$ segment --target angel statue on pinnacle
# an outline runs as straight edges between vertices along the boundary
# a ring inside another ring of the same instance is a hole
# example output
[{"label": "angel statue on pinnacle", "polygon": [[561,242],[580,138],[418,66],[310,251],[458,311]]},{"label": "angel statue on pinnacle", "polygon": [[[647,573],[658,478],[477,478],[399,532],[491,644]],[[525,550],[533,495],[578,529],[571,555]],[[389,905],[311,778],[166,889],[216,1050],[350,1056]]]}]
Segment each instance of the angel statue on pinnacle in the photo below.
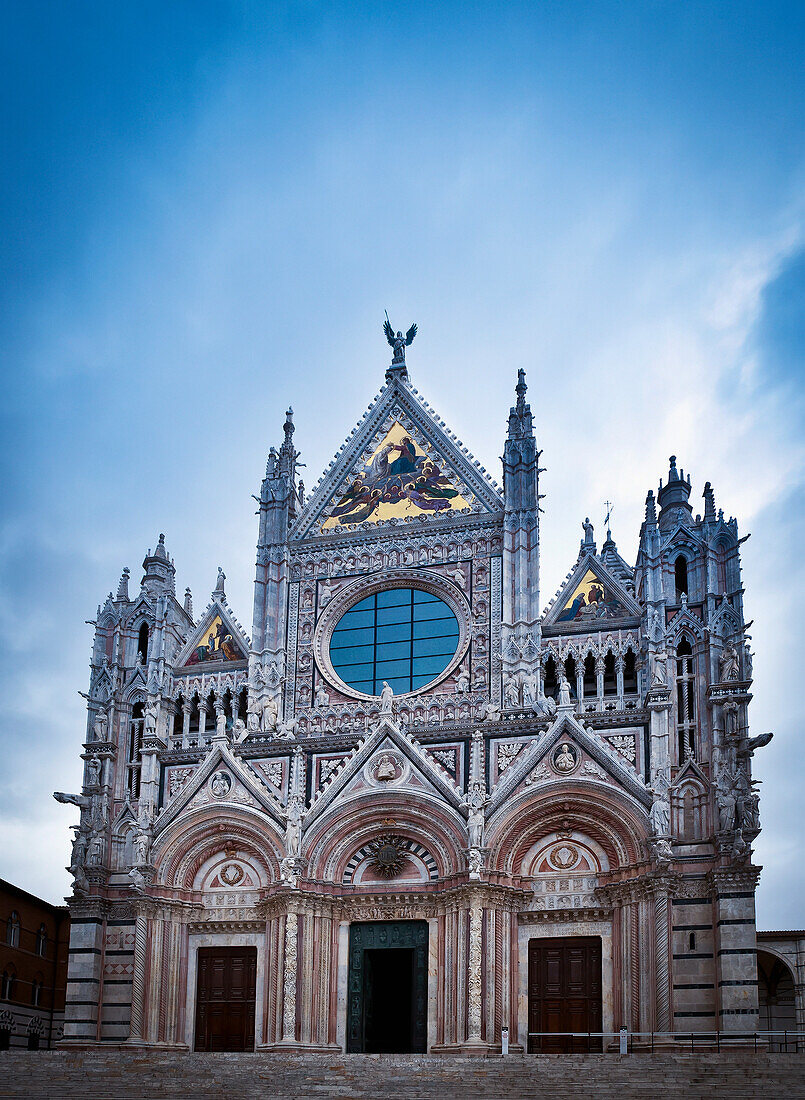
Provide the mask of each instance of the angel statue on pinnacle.
[{"label": "angel statue on pinnacle", "polygon": [[386,319],[384,323],[384,330],[388,343],[392,347],[394,352],[392,362],[394,364],[400,364],[405,363],[405,350],[406,346],[410,346],[417,333],[417,326],[415,322],[403,337],[402,331],[394,331],[386,311]]}]

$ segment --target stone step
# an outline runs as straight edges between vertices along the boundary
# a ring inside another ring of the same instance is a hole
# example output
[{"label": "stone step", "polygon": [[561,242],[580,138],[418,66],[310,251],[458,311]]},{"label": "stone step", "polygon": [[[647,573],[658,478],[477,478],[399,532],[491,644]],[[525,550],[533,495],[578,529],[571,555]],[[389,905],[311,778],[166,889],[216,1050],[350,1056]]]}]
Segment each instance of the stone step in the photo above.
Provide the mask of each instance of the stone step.
[{"label": "stone step", "polygon": [[533,1098],[614,1100],[675,1097],[737,1100],[759,1097],[805,1100],[805,1054],[683,1053],[616,1055],[546,1055],[512,1056],[507,1059],[425,1055],[255,1054],[186,1054],[163,1051],[133,1052],[108,1051],[0,1053],[0,1097],[4,1100],[135,1100],[187,1097],[199,1100],[315,1100],[328,1097],[357,1100],[529,1100]]}]

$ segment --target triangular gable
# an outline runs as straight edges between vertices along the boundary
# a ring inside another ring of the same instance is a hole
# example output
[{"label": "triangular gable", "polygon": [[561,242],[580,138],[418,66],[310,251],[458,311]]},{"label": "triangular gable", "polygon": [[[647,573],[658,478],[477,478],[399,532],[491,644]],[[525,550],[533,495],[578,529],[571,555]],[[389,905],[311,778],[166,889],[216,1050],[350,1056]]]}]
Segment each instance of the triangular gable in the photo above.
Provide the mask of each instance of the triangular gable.
[{"label": "triangular gable", "polygon": [[678,772],[674,780],[669,789],[674,790],[682,786],[685,781],[693,780],[705,790],[709,788],[710,784],[704,773],[694,760],[688,758]]},{"label": "triangular gable", "polygon": [[290,532],[292,538],[303,538],[315,531],[328,532],[365,522],[374,523],[432,517],[464,510],[499,513],[504,508],[500,489],[407,381],[394,377],[381,391],[311,494]]},{"label": "triangular gable", "polygon": [[547,609],[543,622],[543,630],[549,627],[565,630],[609,630],[615,622],[627,620],[640,620],[641,608],[616,577],[612,574],[598,557],[590,553],[584,553]]},{"label": "triangular gable", "polygon": [[[271,793],[266,785],[260,782],[252,770],[243,765],[231,752],[226,742],[215,739],[207,756],[191,778],[157,818],[154,836],[158,836],[189,807],[191,802],[214,773],[221,771],[228,772],[249,794],[259,808],[263,810],[283,829],[285,825],[284,811],[277,798]],[[224,794],[220,799],[221,807],[234,804]]]},{"label": "triangular gable", "polygon": [[208,606],[177,657],[174,667],[178,670],[184,668],[220,669],[235,661],[247,661],[250,645],[249,639],[232,614],[225,602],[215,599]]},{"label": "triangular gable", "polygon": [[[572,714],[566,711],[560,711],[552,725],[526,748],[519,752],[513,762],[504,772],[491,794],[488,810],[489,817],[502,807],[517,788],[544,759],[563,737],[573,741],[619,785],[648,809],[652,801],[652,796],[634,771],[625,763],[616,750],[585,729]],[[573,780],[584,781],[590,777],[582,775],[578,777],[574,775]]]},{"label": "triangular gable", "polygon": [[401,730],[393,721],[383,718],[364,740],[359,744],[347,760],[333,775],[331,779],[314,797],[306,817],[306,829],[331,806],[336,798],[343,796],[348,787],[352,786],[368,762],[376,755],[380,754],[386,743],[400,752],[411,766],[414,774],[429,787],[434,789],[454,809],[461,811],[463,806],[462,793],[451,780],[444,769],[432,760],[417,741]]}]

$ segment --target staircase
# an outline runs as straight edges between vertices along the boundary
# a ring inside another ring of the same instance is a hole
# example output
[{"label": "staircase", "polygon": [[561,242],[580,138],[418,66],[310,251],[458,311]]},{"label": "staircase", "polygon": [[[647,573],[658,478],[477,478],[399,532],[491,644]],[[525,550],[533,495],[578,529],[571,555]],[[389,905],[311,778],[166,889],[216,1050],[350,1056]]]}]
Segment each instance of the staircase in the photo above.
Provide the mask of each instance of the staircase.
[{"label": "staircase", "polygon": [[124,1052],[110,1051],[9,1052],[0,1054],[0,1097],[28,1100],[151,1100],[180,1097],[195,1100],[307,1100],[337,1098],[348,1100],[511,1100],[582,1098],[589,1100],[622,1100],[626,1097],[725,1100],[762,1097],[766,1100],[805,1098],[805,1054],[681,1053],[614,1055],[539,1055],[484,1058],[426,1055],[257,1054],[185,1054],[164,1051]]}]

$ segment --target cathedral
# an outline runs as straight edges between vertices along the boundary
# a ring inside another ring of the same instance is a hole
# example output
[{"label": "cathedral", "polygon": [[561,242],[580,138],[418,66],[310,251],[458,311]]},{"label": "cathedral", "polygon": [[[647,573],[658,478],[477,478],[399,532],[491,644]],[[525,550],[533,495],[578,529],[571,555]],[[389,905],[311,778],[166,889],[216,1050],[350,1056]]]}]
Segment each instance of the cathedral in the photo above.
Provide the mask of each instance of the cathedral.
[{"label": "cathedral", "polygon": [[656,491],[649,489],[635,559],[623,558],[608,528],[601,546],[588,519],[562,587],[541,607],[539,453],[524,373],[520,370],[503,446],[502,485],[487,473],[412,384],[405,357],[417,327],[403,335],[386,328],[394,354],[382,387],[309,496],[300,480],[291,410],[280,447],[270,449],[260,492],[251,632],[229,604],[221,567],[208,605],[196,615],[189,589],[177,596],[175,566],[161,534],[133,591],[127,568],[94,619],[82,791],[55,796],[80,810],[72,847],[71,933],[63,1044],[212,1050],[491,1053],[605,1049],[613,1033],[747,1032],[759,1027],[754,845],[760,826],[752,753],[771,738],[748,733],[753,663],[745,630],[738,522],[724,516],[707,481],[700,514],[694,514],[692,481],[673,458]]}]

